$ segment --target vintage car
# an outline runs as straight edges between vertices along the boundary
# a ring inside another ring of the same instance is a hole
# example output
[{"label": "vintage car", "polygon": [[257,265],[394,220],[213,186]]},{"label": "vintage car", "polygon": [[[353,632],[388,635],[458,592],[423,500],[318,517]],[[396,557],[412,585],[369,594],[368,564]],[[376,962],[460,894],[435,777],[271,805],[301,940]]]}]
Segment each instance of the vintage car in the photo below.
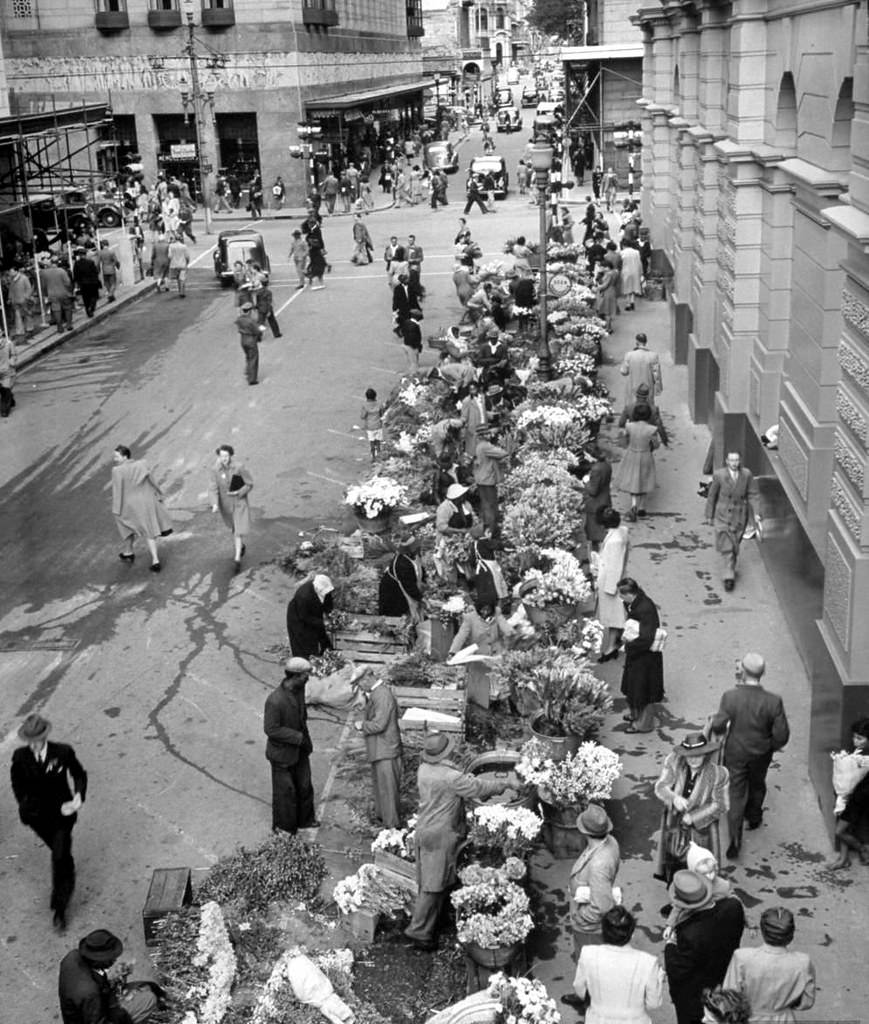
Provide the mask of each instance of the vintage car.
[{"label": "vintage car", "polygon": [[425,166],[430,170],[440,169],[449,175],[459,170],[459,158],[450,141],[436,141],[426,144],[423,151]]},{"label": "vintage car", "polygon": [[495,102],[497,107],[512,106],[514,101],[513,98],[513,93],[511,88],[503,87],[497,89],[495,96]]},{"label": "vintage car", "polygon": [[523,87],[521,95],[521,105],[523,108],[530,107],[536,107],[539,100],[539,95],[536,86],[527,85]]},{"label": "vintage car", "polygon": [[68,228],[72,235],[78,235],[83,228],[92,228],[97,225],[103,228],[118,227],[123,221],[123,213],[119,204],[106,198],[91,199],[85,191],[72,189],[49,193],[31,194],[29,198],[33,229],[49,234],[57,232],[59,238]]},{"label": "vintage car", "polygon": [[469,176],[474,175],[480,183],[483,190],[487,193],[491,192],[494,198],[499,199],[505,198],[508,192],[509,178],[504,158],[493,154],[491,155],[474,157],[469,166]]},{"label": "vintage car", "polygon": [[507,132],[520,131],[522,128],[522,117],[519,110],[512,106],[510,107],[503,107],[498,110],[496,117],[496,130],[499,132]]},{"label": "vintage car", "polygon": [[248,229],[228,229],[220,232],[213,255],[215,274],[224,286],[233,283],[233,265],[238,261],[244,264],[249,259],[258,264],[263,271],[270,272],[270,262],[265,247],[262,235]]}]

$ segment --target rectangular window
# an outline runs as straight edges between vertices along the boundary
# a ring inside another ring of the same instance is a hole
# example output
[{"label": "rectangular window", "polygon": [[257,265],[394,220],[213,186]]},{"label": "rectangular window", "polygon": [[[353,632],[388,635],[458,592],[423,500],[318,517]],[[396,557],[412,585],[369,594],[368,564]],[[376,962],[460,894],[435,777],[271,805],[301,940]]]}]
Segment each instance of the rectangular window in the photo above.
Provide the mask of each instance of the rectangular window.
[{"label": "rectangular window", "polygon": [[232,9],[233,5],[232,0],[202,0],[202,6],[203,10],[227,10]]},{"label": "rectangular window", "polygon": [[98,13],[117,13],[126,12],[127,8],[126,0],[96,0],[96,8]]},{"label": "rectangular window", "polygon": [[407,33],[409,37],[418,37],[424,35],[422,4],[422,0],[406,0]]},{"label": "rectangular window", "polygon": [[157,11],[172,11],[179,10],[179,4],[178,0],[150,0],[150,9]]}]

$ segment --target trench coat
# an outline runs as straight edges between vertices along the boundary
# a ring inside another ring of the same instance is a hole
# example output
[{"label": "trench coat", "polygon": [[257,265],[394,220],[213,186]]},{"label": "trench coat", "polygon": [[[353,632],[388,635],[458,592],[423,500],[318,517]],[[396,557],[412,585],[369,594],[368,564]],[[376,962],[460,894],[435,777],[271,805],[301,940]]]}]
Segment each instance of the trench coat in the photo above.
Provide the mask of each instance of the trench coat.
[{"label": "trench coat", "polygon": [[720,550],[719,541],[720,534],[728,535],[737,546],[741,541],[751,514],[752,521],[756,518],[756,512],[758,501],[758,490],[756,481],[751,471],[741,466],[734,481],[729,468],[725,467],[715,471],[709,488],[705,510],[706,519],[712,520],[716,538],[716,545]]},{"label": "trench coat", "polygon": [[[570,902],[572,927],[578,932],[599,934],[601,917],[615,905],[612,892],[620,865],[620,850],[617,840],[611,835],[606,835],[601,842],[590,841],[588,846],[572,865],[570,873]],[[588,886],[590,897],[588,902],[577,904],[574,898],[578,886]]]},{"label": "trench coat", "polygon": [[625,609],[617,589],[618,582],[625,576],[629,550],[629,532],[627,526],[621,526],[607,530],[598,554],[597,601],[597,618],[604,627],[623,629],[626,619]]},{"label": "trench coat", "polygon": [[648,1010],[660,1007],[663,1001],[663,972],[655,956],[637,949],[631,945],[619,946],[606,944],[584,946],[581,951],[574,980],[574,990],[579,997],[589,996],[590,1004],[585,1015],[586,1024],[650,1024]]},{"label": "trench coat", "polygon": [[[251,526],[249,505],[247,496],[252,488],[253,484],[252,478],[245,467],[232,461],[224,468],[217,459],[212,470],[210,486],[210,498],[212,505],[216,505],[226,525],[236,536],[245,537],[250,533]],[[229,494],[229,487],[232,477],[238,475],[244,480],[244,486],[233,494]]]},{"label": "trench coat", "polygon": [[606,530],[597,520],[597,514],[602,508],[611,507],[612,503],[611,492],[612,467],[610,463],[604,460],[594,461],[589,470],[588,479],[584,489],[585,530],[588,541],[599,544],[604,538]]},{"label": "trench coat", "polygon": [[791,1024],[796,1020],[794,1010],[810,1010],[815,1003],[815,969],[808,954],[765,944],[758,947],[739,948],[734,951],[723,984],[724,988],[738,991],[745,995],[751,1008],[750,1024]]},{"label": "trench coat", "polygon": [[653,449],[660,445],[660,437],[654,424],[643,421],[634,421],[626,424],[625,431],[627,435],[628,445],[623,458],[616,470],[614,482],[620,491],[632,494],[647,494],[656,487],[656,476]]},{"label": "trench coat", "polygon": [[172,532],[172,521],[162,503],[162,491],[152,479],[147,464],[143,460],[132,461],[128,460],[114,466],[112,472],[112,510],[121,536],[126,539],[131,534],[152,539]]},{"label": "trench coat", "polygon": [[625,661],[620,690],[631,707],[640,709],[651,703],[658,703],[664,696],[662,653],[652,651],[651,646],[660,623],[658,613],[654,603],[642,590],[638,594],[627,611],[628,616],[639,623],[639,637],[625,643]]}]

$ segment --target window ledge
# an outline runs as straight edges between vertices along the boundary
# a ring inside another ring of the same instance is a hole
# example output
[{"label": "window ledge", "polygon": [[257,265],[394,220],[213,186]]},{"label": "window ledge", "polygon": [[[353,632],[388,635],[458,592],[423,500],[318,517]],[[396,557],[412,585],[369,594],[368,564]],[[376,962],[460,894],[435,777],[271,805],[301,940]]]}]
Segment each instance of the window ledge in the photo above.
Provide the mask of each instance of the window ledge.
[{"label": "window ledge", "polygon": [[207,28],[223,28],[232,26],[236,23],[235,12],[233,8],[225,8],[203,8],[202,13],[202,25]]},{"label": "window ledge", "polygon": [[147,13],[148,26],[155,30],[170,30],[181,26],[182,21],[181,16],[181,11],[178,9],[162,10],[150,9]]},{"label": "window ledge", "polygon": [[113,32],[129,29],[129,18],[127,10],[121,11],[97,11],[95,14],[95,26],[99,31],[106,32]]}]

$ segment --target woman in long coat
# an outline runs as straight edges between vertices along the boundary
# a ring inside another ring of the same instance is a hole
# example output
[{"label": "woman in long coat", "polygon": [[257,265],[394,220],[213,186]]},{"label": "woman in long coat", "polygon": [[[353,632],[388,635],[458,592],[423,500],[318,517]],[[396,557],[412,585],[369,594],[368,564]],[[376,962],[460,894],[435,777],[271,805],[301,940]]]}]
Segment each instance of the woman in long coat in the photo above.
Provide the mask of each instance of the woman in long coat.
[{"label": "woman in long coat", "polygon": [[357,213],[355,217],[352,229],[354,248],[351,258],[351,262],[357,265],[366,265],[372,263],[371,251],[373,250],[373,245],[367,225],[363,222],[361,214]]},{"label": "woman in long coat", "polygon": [[250,531],[250,513],[248,495],[253,485],[252,478],[246,468],[234,460],[234,448],[230,445],[222,445],[216,450],[217,458],[212,470],[210,489],[210,496],[213,512],[219,512],[228,528],[232,531],[234,543],[234,567],[236,571],[240,570],[242,558],[246,550],[246,538]]},{"label": "woman in long coat", "polygon": [[599,316],[605,320],[608,332],[613,333],[613,318],[618,313],[617,300],[620,275],[619,270],[604,263],[603,268],[597,284],[597,297],[596,310]]},{"label": "woman in long coat", "polygon": [[654,603],[630,577],[626,577],[620,582],[619,593],[626,607],[627,618],[637,625],[628,636],[628,620],[623,634],[625,661],[621,684],[621,692],[625,697],[628,705],[626,733],[650,733],[654,726],[654,705],[662,699],[664,694],[663,657],[661,650],[654,650],[657,630],[661,627],[658,612]]},{"label": "woman in long coat", "polygon": [[645,504],[646,495],[656,487],[655,462],[653,452],[660,444],[660,436],[656,427],[651,422],[651,409],[647,403],[637,403],[634,408],[633,420],[626,424],[627,449],[623,458],[616,471],[614,482],[619,490],[629,493],[631,497],[631,509],[626,517],[632,523],[646,515]]},{"label": "woman in long coat", "polygon": [[612,468],[600,447],[596,445],[591,448],[591,454],[594,460],[589,469],[584,489],[584,501],[585,531],[590,551],[597,551],[606,533],[606,528],[600,522],[598,517],[602,510],[612,506],[611,490]]},{"label": "woman in long coat", "polygon": [[161,568],[157,548],[157,538],[172,533],[172,521],[162,504],[162,491],[151,477],[149,469],[143,460],[132,461],[130,448],[118,444],[113,454],[115,464],[112,473],[112,510],[120,533],[124,541],[124,548],[119,555],[120,559],[130,564],[136,559],[133,550],[134,537],[139,536],[146,541],[152,561],[151,572],[160,572]]},{"label": "woman in long coat", "polygon": [[675,872],[685,867],[685,861],[674,857],[667,851],[665,838],[670,830],[683,826],[693,842],[711,851],[717,864],[721,862],[721,848],[719,819],[727,813],[729,806],[729,774],[726,768],[718,763],[721,744],[720,740],[707,740],[703,733],[687,734],[666,758],[654,790],[656,796],[664,805],[655,877],[669,884]]},{"label": "woman in long coat", "polygon": [[324,616],[332,611],[333,605],[332,592],[334,588],[329,577],[321,574],[299,585],[288,604],[286,617],[287,631],[293,657],[307,658],[320,655],[332,645],[325,627]]},{"label": "woman in long coat", "polygon": [[602,510],[599,519],[606,533],[596,558],[597,568],[597,619],[605,628],[599,661],[603,663],[617,656],[620,638],[626,621],[624,605],[618,593],[618,582],[625,577],[629,550],[629,533],[627,527],[622,525],[619,513],[610,507]]},{"label": "woman in long coat", "polygon": [[422,592],[423,570],[418,557],[420,546],[418,539],[411,538],[400,543],[398,551],[381,576],[379,587],[378,614],[385,616],[409,616],[413,623],[421,621]]},{"label": "woman in long coat", "polygon": [[164,285],[168,291],[166,283],[169,267],[169,238],[162,232],[153,243],[151,258],[151,274],[156,282],[158,292],[164,289]]},{"label": "woman in long coat", "polygon": [[460,262],[456,267],[453,274],[453,281],[458,299],[463,308],[466,307],[468,301],[477,289],[478,280],[473,270],[473,260],[467,257],[462,257]]},{"label": "woman in long coat", "polygon": [[628,242],[622,241],[622,266],[620,278],[620,292],[627,300],[625,310],[633,310],[635,305],[635,299],[642,294],[642,269],[638,246],[636,242]]}]

